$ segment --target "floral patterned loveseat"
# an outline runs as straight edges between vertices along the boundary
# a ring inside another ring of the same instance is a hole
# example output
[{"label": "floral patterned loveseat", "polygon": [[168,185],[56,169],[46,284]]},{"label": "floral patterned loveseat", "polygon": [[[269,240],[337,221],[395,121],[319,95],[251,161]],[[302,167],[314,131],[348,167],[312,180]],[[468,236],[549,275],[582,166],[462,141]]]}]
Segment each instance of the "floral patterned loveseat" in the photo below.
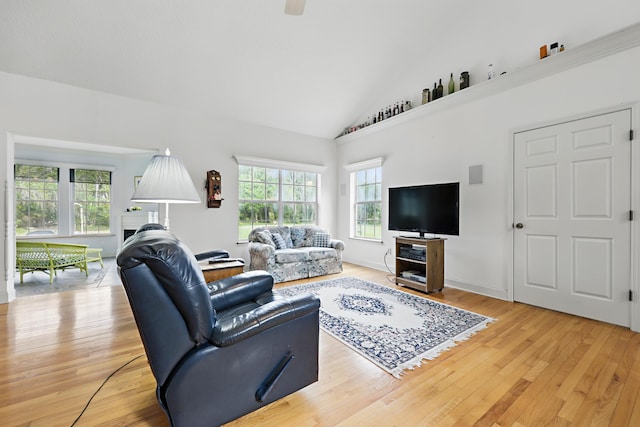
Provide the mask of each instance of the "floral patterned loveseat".
[{"label": "floral patterned loveseat", "polygon": [[289,226],[277,227],[261,227],[253,229],[248,236],[249,243],[248,247],[250,258],[249,270],[265,270],[272,274],[276,283],[342,272],[342,253],[345,247],[343,241],[332,239],[328,232],[316,226]]}]

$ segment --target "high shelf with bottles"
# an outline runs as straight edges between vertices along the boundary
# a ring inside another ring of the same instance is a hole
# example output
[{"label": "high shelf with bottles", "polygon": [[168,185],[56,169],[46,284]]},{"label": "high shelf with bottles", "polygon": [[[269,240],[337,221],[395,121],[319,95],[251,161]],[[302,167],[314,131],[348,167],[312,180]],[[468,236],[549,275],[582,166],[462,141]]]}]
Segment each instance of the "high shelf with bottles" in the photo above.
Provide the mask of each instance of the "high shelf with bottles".
[{"label": "high shelf with bottles", "polygon": [[625,28],[606,35],[570,49],[509,71],[503,75],[498,75],[489,80],[484,76],[473,79],[473,84],[463,90],[458,90],[451,94],[432,102],[414,106],[410,110],[345,135],[341,135],[335,138],[337,144],[344,144],[387,128],[442,111],[479,99],[518,87],[563,71],[627,50],[640,46],[640,23],[636,23]]},{"label": "high shelf with bottles", "polygon": [[[395,247],[395,282],[400,286],[404,286],[427,293],[441,291],[444,286],[444,243],[445,239],[439,238],[415,238],[411,237],[397,236]],[[403,256],[409,246],[412,250],[411,255]],[[418,255],[423,252],[425,256]]]}]

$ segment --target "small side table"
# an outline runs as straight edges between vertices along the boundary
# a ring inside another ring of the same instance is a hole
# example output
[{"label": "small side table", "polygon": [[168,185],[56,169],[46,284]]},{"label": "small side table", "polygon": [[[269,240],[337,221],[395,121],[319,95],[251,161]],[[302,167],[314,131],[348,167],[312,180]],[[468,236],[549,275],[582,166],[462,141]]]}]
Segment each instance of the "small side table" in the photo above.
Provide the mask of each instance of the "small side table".
[{"label": "small side table", "polygon": [[209,264],[208,260],[203,260],[198,262],[202,270],[205,280],[207,283],[242,273],[244,270],[244,263],[237,261],[222,262]]}]

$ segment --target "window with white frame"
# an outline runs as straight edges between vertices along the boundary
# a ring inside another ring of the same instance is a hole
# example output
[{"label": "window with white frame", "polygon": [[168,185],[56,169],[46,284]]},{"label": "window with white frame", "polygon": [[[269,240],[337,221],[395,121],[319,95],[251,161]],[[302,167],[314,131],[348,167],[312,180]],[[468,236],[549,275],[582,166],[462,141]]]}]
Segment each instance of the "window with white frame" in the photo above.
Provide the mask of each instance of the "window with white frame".
[{"label": "window with white frame", "polygon": [[80,169],[70,169],[70,181],[73,186],[73,221],[74,225],[73,234],[101,234],[110,233],[111,179],[111,172],[102,170]]},{"label": "window with white frame", "polygon": [[59,168],[33,165],[16,164],[14,168],[15,183],[16,231],[17,236],[44,234],[58,235],[59,211],[59,197],[58,193],[59,181]]},{"label": "window with white frame", "polygon": [[349,165],[345,168],[350,171],[351,195],[351,237],[356,238],[369,239],[378,241],[382,241],[382,159],[378,158]]},{"label": "window with white frame", "polygon": [[26,160],[15,164],[14,168],[16,219],[16,236],[50,235],[54,236],[110,234],[111,206],[111,171],[85,168],[74,168],[64,164],[54,165]]},{"label": "window with white frame", "polygon": [[285,226],[317,224],[319,202],[320,172],[324,168],[319,166],[242,157],[236,156],[239,166],[239,194],[238,235],[239,241],[246,241],[251,230],[257,227],[278,225]]}]

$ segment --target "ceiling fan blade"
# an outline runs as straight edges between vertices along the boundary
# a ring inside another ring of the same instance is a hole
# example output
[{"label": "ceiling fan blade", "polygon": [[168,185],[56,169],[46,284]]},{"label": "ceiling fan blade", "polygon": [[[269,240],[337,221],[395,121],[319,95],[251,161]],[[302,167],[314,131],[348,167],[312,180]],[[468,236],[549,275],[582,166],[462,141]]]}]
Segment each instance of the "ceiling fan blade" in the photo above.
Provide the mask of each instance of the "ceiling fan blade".
[{"label": "ceiling fan blade", "polygon": [[302,14],[304,10],[306,0],[286,0],[285,7],[285,14],[292,15],[302,15]]}]

